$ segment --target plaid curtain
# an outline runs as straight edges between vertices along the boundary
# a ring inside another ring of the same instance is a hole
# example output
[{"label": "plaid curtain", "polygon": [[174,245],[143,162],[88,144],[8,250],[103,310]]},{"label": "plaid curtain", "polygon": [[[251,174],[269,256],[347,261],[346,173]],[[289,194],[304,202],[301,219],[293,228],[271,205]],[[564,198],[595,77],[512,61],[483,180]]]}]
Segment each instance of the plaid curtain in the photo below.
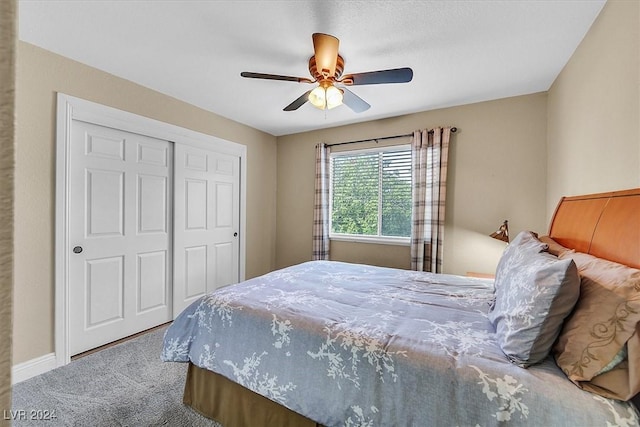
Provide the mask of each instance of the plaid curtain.
[{"label": "plaid curtain", "polygon": [[313,228],[313,245],[312,260],[329,260],[329,148],[325,143],[316,144],[315,192]]},{"label": "plaid curtain", "polygon": [[423,130],[414,132],[412,143],[412,201],[411,266],[412,270],[441,273],[442,267],[446,190],[446,182],[450,128],[436,128],[432,130]]}]

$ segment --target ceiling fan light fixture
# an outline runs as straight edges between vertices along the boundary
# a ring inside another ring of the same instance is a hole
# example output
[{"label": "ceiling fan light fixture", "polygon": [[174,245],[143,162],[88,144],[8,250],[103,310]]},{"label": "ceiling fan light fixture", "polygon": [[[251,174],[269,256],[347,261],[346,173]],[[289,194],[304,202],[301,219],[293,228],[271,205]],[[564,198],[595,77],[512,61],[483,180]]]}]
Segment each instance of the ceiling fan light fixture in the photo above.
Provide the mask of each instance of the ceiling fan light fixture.
[{"label": "ceiling fan light fixture", "polygon": [[343,92],[339,89],[332,85],[326,88],[326,105],[327,109],[331,109],[343,104]]},{"label": "ceiling fan light fixture", "polygon": [[324,87],[318,86],[310,92],[308,98],[310,103],[316,107],[320,109],[325,109],[326,103],[326,92]]},{"label": "ceiling fan light fixture", "polygon": [[309,102],[317,108],[322,110],[335,108],[343,103],[343,92],[337,88],[329,80],[324,80],[319,85],[310,92],[308,98]]}]

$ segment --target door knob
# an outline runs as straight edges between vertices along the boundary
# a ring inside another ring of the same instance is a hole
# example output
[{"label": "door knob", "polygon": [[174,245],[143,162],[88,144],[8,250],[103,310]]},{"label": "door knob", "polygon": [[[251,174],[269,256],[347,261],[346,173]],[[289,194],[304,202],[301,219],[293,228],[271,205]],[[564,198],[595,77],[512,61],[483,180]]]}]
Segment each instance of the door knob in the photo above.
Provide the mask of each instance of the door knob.
[{"label": "door knob", "polygon": [[78,254],[82,252],[83,250],[84,249],[80,246],[76,246],[73,248],[73,252],[76,254]]},{"label": "door knob", "polygon": [[236,232],[234,232],[233,236],[236,237],[238,236],[238,233]]}]

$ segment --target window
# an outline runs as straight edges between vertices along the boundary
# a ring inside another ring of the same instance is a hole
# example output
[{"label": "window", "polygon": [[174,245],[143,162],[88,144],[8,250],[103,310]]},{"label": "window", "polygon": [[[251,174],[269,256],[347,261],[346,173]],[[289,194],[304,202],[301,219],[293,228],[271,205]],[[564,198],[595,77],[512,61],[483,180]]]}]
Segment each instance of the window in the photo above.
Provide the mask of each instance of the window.
[{"label": "window", "polygon": [[331,238],[337,238],[379,240],[398,240],[407,243],[411,230],[411,150],[409,146],[404,145],[379,149],[332,153],[330,157],[331,171],[330,195],[331,227]]}]

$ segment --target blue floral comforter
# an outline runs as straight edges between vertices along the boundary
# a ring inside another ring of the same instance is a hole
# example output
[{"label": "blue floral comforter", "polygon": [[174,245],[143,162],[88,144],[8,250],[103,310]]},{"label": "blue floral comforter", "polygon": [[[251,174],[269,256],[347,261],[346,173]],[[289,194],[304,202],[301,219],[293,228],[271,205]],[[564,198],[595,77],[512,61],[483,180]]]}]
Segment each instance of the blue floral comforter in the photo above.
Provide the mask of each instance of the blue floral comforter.
[{"label": "blue floral comforter", "polygon": [[493,327],[486,317],[493,295],[493,283],[487,280],[326,261],[312,261],[280,270],[237,284],[222,288],[196,301],[181,314],[166,332],[161,356],[164,361],[189,362],[220,374],[325,426],[491,426],[495,425],[534,426],[638,426],[638,413],[631,404],[605,399],[579,389],[569,381],[549,357],[543,364],[524,369],[509,363],[495,341]]}]

